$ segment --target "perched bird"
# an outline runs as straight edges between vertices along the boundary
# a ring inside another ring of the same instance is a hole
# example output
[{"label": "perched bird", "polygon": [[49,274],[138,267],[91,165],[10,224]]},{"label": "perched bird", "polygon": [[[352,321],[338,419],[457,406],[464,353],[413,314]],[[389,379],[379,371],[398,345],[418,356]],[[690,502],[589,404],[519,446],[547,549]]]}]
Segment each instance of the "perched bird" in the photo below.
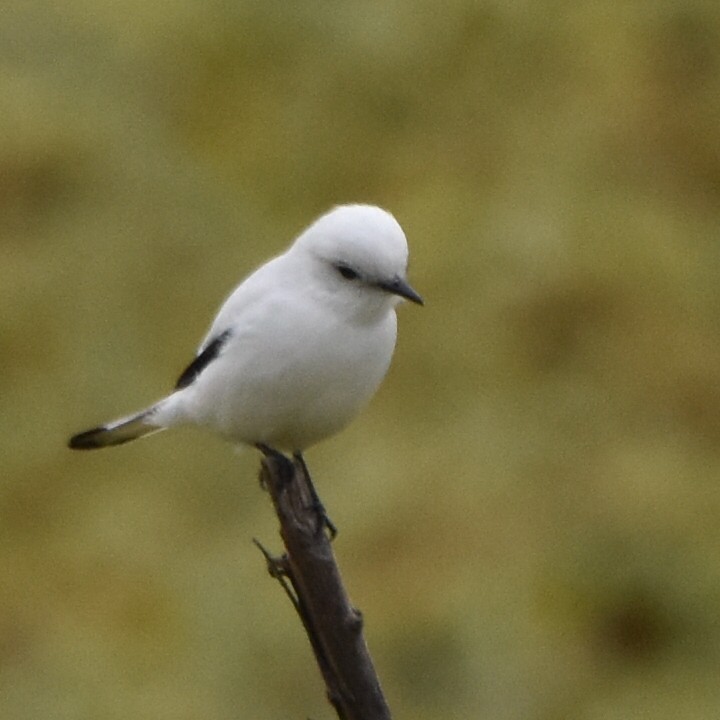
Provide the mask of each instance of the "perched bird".
[{"label": "perched bird", "polygon": [[312,223],[284,253],[257,269],[234,290],[221,308],[197,354],[179,378],[173,392],[143,411],[72,436],[68,446],[75,449],[92,449],[121,444],[174,426],[189,424],[207,427],[233,442],[300,455],[303,450],[344,428],[373,396],[388,369],[396,341],[396,305],[404,298],[421,305],[424,301],[406,281],[408,250],[405,235],[392,214],[378,207],[358,204],[336,207]]}]

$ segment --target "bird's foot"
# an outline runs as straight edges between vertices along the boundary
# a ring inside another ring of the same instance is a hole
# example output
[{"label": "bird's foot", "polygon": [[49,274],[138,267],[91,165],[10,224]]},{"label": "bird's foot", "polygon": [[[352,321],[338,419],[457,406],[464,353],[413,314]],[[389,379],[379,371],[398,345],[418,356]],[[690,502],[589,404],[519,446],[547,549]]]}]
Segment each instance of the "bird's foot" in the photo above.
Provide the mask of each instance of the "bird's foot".
[{"label": "bird's foot", "polygon": [[306,479],[309,490],[311,495],[312,507],[318,519],[318,530],[327,530],[329,541],[334,540],[337,535],[338,531],[336,526],[329,517],[322,502],[319,497],[313,483],[302,453],[297,452],[293,454],[294,462],[299,467]]},{"label": "bird's foot", "polygon": [[313,509],[318,519],[318,528],[328,532],[328,540],[333,541],[337,535],[338,531],[336,526],[329,517],[322,502],[316,498],[313,502]]},{"label": "bird's foot", "polygon": [[[323,504],[318,495],[303,456],[300,452],[295,452],[292,460],[277,450],[263,443],[256,443],[256,447],[266,458],[270,458],[276,463],[280,481],[283,487],[292,482],[297,472],[303,474],[310,495],[311,507],[317,519],[317,526],[318,532],[327,531],[329,540],[333,541],[339,531],[328,515]],[[267,489],[264,478],[264,473],[261,473],[260,478],[261,487]]]},{"label": "bird's foot", "polygon": [[[282,453],[263,443],[256,443],[256,448],[267,458],[272,458],[277,465],[281,483],[284,487],[291,482],[294,476],[295,470],[292,461]],[[260,484],[263,489],[267,489],[262,472],[260,478]]]}]

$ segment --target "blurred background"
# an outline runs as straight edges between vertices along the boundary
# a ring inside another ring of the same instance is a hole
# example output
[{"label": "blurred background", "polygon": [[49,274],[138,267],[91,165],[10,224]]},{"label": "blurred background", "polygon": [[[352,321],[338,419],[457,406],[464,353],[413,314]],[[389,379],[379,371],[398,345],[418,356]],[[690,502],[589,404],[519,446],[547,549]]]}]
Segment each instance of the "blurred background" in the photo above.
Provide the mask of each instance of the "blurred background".
[{"label": "blurred background", "polygon": [[525,720],[718,717],[720,702],[720,8],[716,2],[388,2],[282,3],[265,0],[66,0],[9,0],[0,22],[0,453],[0,714],[3,718],[203,720],[333,718],[301,627],[250,538],[279,550],[276,520],[257,483],[258,457],[196,430],[179,430],[122,448],[81,455],[65,449],[69,434],[144,406],[166,392],[192,356],[219,304],[242,276],[286,246],[315,216],[339,202],[372,201],[393,211],[411,245],[411,276],[427,307],[400,307],[400,337],[393,368],[370,408],[343,434],[306,454],[317,485],[340,534],[334,545],[353,602],[364,611],[369,644],[396,718]]}]

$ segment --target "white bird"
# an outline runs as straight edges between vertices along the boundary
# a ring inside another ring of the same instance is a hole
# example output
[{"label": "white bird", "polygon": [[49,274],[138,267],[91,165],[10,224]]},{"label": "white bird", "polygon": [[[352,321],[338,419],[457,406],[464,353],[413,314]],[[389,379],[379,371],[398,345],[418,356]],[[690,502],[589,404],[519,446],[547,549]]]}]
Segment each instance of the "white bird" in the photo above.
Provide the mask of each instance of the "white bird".
[{"label": "white bird", "polygon": [[387,372],[396,342],[396,305],[404,298],[422,305],[424,301],[406,281],[408,250],[405,236],[395,217],[381,208],[368,205],[345,205],[334,208],[311,224],[283,254],[267,262],[243,281],[223,304],[196,356],[181,375],[172,393],[141,412],[72,436],[68,446],[75,449],[91,449],[121,444],[174,426],[193,424],[211,429],[231,441],[277,451],[289,451],[298,456],[310,446],[342,430],[369,401]]}]

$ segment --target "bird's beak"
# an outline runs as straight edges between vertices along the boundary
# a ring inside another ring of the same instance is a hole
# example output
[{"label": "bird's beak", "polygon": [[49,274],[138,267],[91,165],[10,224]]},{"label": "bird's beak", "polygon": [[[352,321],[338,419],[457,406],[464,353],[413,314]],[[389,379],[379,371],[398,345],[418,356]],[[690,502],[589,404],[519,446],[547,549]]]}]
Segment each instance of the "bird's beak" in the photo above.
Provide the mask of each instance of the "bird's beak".
[{"label": "bird's beak", "polygon": [[407,281],[397,275],[392,280],[379,282],[378,285],[381,289],[404,298],[422,306],[424,303],[423,298],[409,285]]}]

